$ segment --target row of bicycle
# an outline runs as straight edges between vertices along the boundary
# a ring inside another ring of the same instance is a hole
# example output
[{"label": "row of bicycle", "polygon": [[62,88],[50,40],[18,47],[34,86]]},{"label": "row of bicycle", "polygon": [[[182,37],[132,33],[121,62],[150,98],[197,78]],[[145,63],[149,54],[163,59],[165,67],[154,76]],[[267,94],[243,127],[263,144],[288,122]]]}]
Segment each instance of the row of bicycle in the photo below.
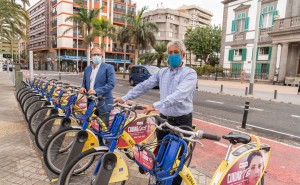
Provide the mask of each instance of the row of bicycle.
[{"label": "row of bicycle", "polygon": [[[221,140],[219,136],[205,133],[201,130],[181,128],[170,125],[166,120],[154,114],[146,115],[140,113],[143,107],[135,104],[129,105],[116,103],[112,105],[114,109],[111,113],[109,122],[107,126],[97,115],[96,107],[104,103],[104,98],[91,95],[78,94],[79,88],[66,83],[60,82],[55,79],[48,79],[44,77],[37,77],[31,82],[23,82],[17,90],[16,95],[22,109],[30,131],[34,136],[36,144],[43,153],[43,159],[49,170],[58,175],[59,184],[92,184],[96,185],[117,184],[125,184],[130,175],[124,156],[134,161],[138,166],[140,172],[150,174],[149,184],[169,185],[177,175],[180,175],[185,183],[193,185],[197,183],[188,167],[191,161],[195,145],[200,139]],[[211,184],[229,184],[241,182],[252,185],[250,168],[247,169],[246,162],[251,155],[259,152],[263,159],[261,173],[254,184],[263,184],[264,174],[270,153],[270,147],[260,143],[258,138],[254,134],[250,136],[242,133],[233,132],[223,136],[230,143],[225,157],[212,179]],[[156,141],[156,129],[165,130],[171,133],[161,141]],[[242,144],[235,149],[231,147],[236,144]],[[257,141],[250,143],[252,137]],[[242,178],[237,177],[238,173]]]}]

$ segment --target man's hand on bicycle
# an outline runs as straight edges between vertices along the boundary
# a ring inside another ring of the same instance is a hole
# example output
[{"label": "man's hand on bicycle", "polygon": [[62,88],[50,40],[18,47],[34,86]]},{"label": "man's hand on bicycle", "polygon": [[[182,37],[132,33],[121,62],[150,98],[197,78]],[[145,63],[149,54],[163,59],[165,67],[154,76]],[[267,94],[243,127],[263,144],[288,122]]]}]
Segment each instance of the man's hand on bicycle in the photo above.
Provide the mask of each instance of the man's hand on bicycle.
[{"label": "man's hand on bicycle", "polygon": [[145,110],[144,108],[144,113],[147,114],[151,113],[151,112],[155,111],[155,109],[153,105],[148,105],[144,106]]},{"label": "man's hand on bicycle", "polygon": [[119,97],[115,97],[117,98],[114,98],[113,102],[118,103],[124,104],[123,103],[125,102]]},{"label": "man's hand on bicycle", "polygon": [[81,87],[78,92],[81,94],[87,93],[86,89],[83,87]]}]

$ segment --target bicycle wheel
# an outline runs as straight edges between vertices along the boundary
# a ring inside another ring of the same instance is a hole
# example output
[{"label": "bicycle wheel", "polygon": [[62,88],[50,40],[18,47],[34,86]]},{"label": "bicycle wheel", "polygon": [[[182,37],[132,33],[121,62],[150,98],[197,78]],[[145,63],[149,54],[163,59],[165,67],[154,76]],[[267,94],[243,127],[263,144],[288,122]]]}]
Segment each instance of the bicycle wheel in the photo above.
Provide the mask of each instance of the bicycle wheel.
[{"label": "bicycle wheel", "polygon": [[19,97],[20,93],[25,91],[25,89],[31,89],[29,88],[31,87],[28,86],[24,87],[20,89],[17,90],[16,94],[16,98],[19,99]]},{"label": "bicycle wheel", "polygon": [[28,91],[24,93],[23,93],[20,99],[20,103],[22,110],[23,108],[23,104],[26,99],[30,97],[30,95],[36,94],[36,93],[32,91]]},{"label": "bicycle wheel", "polygon": [[30,91],[32,91],[32,89],[31,88],[27,88],[22,90],[19,92],[19,94],[17,98],[20,104],[21,98],[25,93],[26,93]]},{"label": "bicycle wheel", "polygon": [[41,151],[43,151],[45,146],[48,141],[54,134],[60,130],[62,121],[65,117],[63,116],[56,115],[49,117],[39,124],[40,125],[34,126],[33,131],[36,129],[35,136],[35,142],[38,147]]},{"label": "bicycle wheel", "polygon": [[23,95],[23,99],[21,101],[21,105],[23,112],[25,112],[24,105],[25,101],[32,97],[37,95],[37,94],[33,92],[29,92],[31,93],[27,93],[24,97]]},{"label": "bicycle wheel", "polygon": [[30,117],[34,112],[42,107],[44,107],[46,105],[51,104],[45,100],[37,100],[33,102],[28,106],[28,107],[26,111],[25,113],[24,111],[24,114],[26,118],[30,118]]},{"label": "bicycle wheel", "polygon": [[77,133],[82,129],[78,127],[75,128],[71,127],[67,127],[54,134],[45,145],[43,155],[44,161],[49,170],[56,174],[60,174],[65,164],[70,151],[70,149]]},{"label": "bicycle wheel", "polygon": [[[40,99],[42,97],[38,95],[34,95],[30,97],[26,100],[25,101],[23,105],[23,109],[25,113],[26,111],[27,110],[29,105],[33,102]],[[26,118],[28,122],[28,120],[30,119]]]},{"label": "bicycle wheel", "polygon": [[35,135],[36,132],[41,123],[45,121],[49,116],[52,116],[57,112],[52,110],[56,110],[52,107],[45,106],[35,111],[30,117],[28,123],[29,131],[30,129],[31,133]]},{"label": "bicycle wheel", "polygon": [[[93,148],[91,149],[86,151],[82,153],[77,157],[69,164],[68,164],[63,172],[62,171],[60,182],[61,185],[89,184],[94,185],[94,180],[95,176],[93,174],[98,161],[104,153],[108,152],[108,150],[97,150]],[[108,184],[110,185],[125,185],[126,181],[120,181],[122,182],[110,183]],[[79,172],[83,172],[84,173],[79,173]]]}]

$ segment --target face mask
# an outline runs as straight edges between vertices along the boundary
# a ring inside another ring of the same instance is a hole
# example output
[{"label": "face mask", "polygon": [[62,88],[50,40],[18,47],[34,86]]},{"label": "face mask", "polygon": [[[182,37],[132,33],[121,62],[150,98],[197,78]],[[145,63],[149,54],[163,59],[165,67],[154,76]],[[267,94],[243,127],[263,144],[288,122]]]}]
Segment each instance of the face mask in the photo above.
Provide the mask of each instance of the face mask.
[{"label": "face mask", "polygon": [[174,68],[178,67],[181,63],[181,55],[179,54],[172,54],[168,57],[169,65],[173,68]]},{"label": "face mask", "polygon": [[93,59],[93,63],[97,65],[100,64],[101,60],[102,59],[98,56],[94,56]]}]

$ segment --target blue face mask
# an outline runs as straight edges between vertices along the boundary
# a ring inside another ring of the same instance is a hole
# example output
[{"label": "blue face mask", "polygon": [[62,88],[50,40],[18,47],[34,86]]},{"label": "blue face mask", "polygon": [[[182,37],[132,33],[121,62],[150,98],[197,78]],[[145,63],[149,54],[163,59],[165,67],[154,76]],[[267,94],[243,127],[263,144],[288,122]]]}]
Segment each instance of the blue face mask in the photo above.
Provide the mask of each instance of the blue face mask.
[{"label": "blue face mask", "polygon": [[98,56],[94,56],[93,59],[93,63],[97,65],[101,63],[101,58]]},{"label": "blue face mask", "polygon": [[174,68],[178,67],[181,63],[181,55],[179,54],[172,54],[168,57],[169,65],[173,68]]}]

